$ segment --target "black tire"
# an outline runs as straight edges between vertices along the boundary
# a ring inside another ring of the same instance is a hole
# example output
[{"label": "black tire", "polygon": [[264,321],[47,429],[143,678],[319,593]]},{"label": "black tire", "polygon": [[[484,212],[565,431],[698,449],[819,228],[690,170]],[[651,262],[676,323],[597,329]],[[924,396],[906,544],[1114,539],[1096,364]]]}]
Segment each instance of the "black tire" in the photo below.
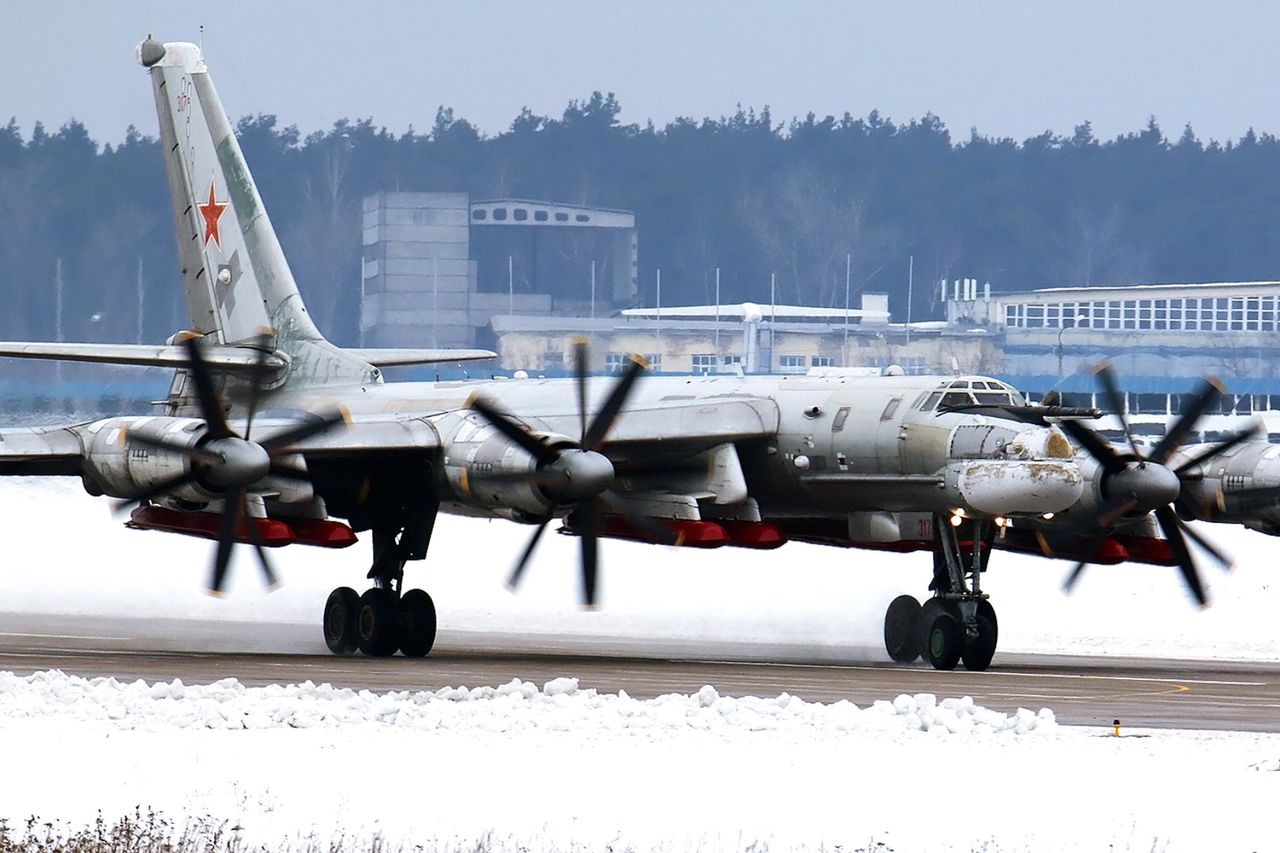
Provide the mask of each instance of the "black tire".
[{"label": "black tire", "polygon": [[892,601],[886,610],[884,626],[884,639],[886,650],[893,661],[906,664],[915,661],[920,655],[919,634],[917,626],[921,605],[913,596],[904,594],[899,596]]},{"label": "black tire", "polygon": [[359,604],[359,596],[353,589],[344,587],[335,589],[331,592],[326,602],[323,619],[323,629],[326,645],[335,655],[349,655],[355,652],[358,646],[357,621],[357,612]]},{"label": "black tire", "polygon": [[431,651],[436,636],[437,618],[435,607],[430,595],[421,589],[412,589],[401,598],[399,613],[399,647],[404,655],[410,657],[424,657]]},{"label": "black tire", "polygon": [[995,627],[980,608],[976,619],[978,630],[978,636],[964,646],[961,656],[965,669],[978,672],[987,670],[995,653],[997,636]]},{"label": "black tire", "polygon": [[921,657],[928,661],[929,632],[933,622],[940,613],[949,613],[958,620],[960,615],[957,605],[950,601],[936,597],[925,600],[917,616],[917,629],[916,638],[917,648]]},{"label": "black tire", "polygon": [[953,671],[960,659],[964,644],[964,630],[959,620],[950,612],[943,611],[932,620],[928,635],[928,643],[923,654],[935,670]]},{"label": "black tire", "polygon": [[357,627],[358,645],[361,652],[368,656],[381,657],[394,655],[399,643],[397,614],[399,601],[396,593],[391,590],[383,588],[371,588],[360,597],[357,615]]},{"label": "black tire", "polygon": [[977,616],[985,616],[992,626],[993,632],[993,636],[998,637],[998,622],[995,611],[989,600],[983,599],[978,603]]}]

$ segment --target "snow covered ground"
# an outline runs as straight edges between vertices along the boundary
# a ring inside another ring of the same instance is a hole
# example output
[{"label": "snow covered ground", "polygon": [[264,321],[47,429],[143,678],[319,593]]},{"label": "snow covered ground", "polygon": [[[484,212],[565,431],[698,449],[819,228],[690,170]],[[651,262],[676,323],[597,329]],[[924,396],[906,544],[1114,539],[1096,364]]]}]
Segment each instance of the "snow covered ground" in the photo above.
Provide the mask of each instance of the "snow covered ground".
[{"label": "snow covered ground", "polygon": [[[246,840],[275,846],[286,840],[382,837],[392,844],[501,849],[856,849],[880,842],[895,850],[983,849],[1276,850],[1269,809],[1280,792],[1280,735],[1131,731],[1123,738],[1057,725],[1038,709],[976,709],[959,697],[893,697],[875,707],[811,704],[789,697],[726,698],[713,692],[640,701],[574,689],[571,680],[376,697],[313,685],[249,689],[230,681],[209,686],[92,683],[54,673],[25,678],[0,675],[0,742],[9,772],[0,775],[0,816],[14,826],[31,814],[76,825],[150,806],[179,820],[209,816],[234,822]],[[474,631],[504,633],[520,643],[565,634],[623,637],[632,645],[677,639],[691,650],[737,646],[800,660],[879,659],[882,608],[898,592],[924,590],[928,559],[792,545],[773,553],[663,549],[618,542],[604,543],[604,610],[581,614],[576,603],[576,540],[548,535],[518,596],[507,594],[501,581],[529,531],[507,523],[445,518],[437,527],[430,566],[411,565],[408,581],[431,589],[441,611],[442,642],[464,644]],[[314,623],[330,587],[361,582],[368,548],[331,552],[294,548],[273,552],[286,586],[265,595],[249,552],[241,553],[227,600],[212,600],[200,592],[212,553],[209,543],[125,529],[72,481],[0,481],[0,515],[6,525],[0,611]],[[1239,558],[1232,576],[1206,571],[1217,604],[1203,613],[1190,606],[1172,568],[1094,567],[1071,599],[1057,590],[1067,565],[998,554],[986,581],[1001,616],[1001,649],[1007,651],[1275,659],[1272,539],[1237,529],[1206,525],[1205,532]],[[317,631],[291,651],[321,652]],[[251,640],[228,636],[224,648],[240,648]]]}]

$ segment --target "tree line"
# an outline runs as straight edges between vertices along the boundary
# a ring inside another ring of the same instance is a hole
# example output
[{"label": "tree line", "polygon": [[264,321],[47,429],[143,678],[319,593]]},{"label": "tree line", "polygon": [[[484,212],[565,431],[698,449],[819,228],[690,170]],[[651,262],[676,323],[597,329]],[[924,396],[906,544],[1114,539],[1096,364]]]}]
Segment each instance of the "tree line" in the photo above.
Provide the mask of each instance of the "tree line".
[{"label": "tree line", "polygon": [[[640,304],[653,305],[654,270],[662,269],[664,305],[710,302],[719,267],[724,301],[768,301],[771,274],[776,275],[779,302],[843,306],[847,273],[855,307],[862,291],[888,292],[895,317],[906,315],[908,259],[915,271],[913,318],[936,316],[938,278],[969,277],[990,282],[995,292],[1051,286],[1280,278],[1280,243],[1270,233],[1280,214],[1280,142],[1251,131],[1238,140],[1202,142],[1188,126],[1174,140],[1152,119],[1142,129],[1100,141],[1086,121],[1067,137],[1048,132],[1022,141],[972,132],[958,141],[934,114],[898,123],[878,114],[777,121],[767,108],[700,120],[680,118],[663,126],[623,124],[616,97],[596,92],[551,118],[523,110],[504,132],[488,136],[448,108],[439,108],[429,129],[395,134],[369,120],[337,120],[330,130],[303,135],[266,114],[239,119],[237,134],[311,310],[321,328],[338,343],[355,342],[359,300],[361,198],[379,190],[470,192],[473,197],[518,197],[633,210],[640,230]],[[62,294],[62,337],[67,340],[158,341],[185,324],[161,154],[156,139],[133,128],[119,144],[99,144],[74,120],[51,132],[38,123],[27,136],[12,119],[0,135],[0,337],[54,340],[57,294]]]}]

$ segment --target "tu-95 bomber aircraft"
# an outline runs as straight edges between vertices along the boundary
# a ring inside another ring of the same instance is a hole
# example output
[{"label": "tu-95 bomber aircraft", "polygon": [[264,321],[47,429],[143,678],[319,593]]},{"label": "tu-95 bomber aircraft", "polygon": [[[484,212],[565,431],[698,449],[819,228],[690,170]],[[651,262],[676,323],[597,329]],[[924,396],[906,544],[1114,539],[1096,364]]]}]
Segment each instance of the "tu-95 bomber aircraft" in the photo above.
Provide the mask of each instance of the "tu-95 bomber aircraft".
[{"label": "tu-95 bomber aircraft", "polygon": [[980,577],[1006,526],[1070,510],[1086,515],[1112,507],[1106,494],[1090,489],[1058,421],[1099,414],[1055,406],[1029,406],[1013,388],[989,377],[799,376],[644,377],[639,358],[607,384],[590,378],[586,344],[573,345],[573,379],[386,383],[381,367],[493,357],[484,350],[341,349],[326,341],[310,319],[198,47],[146,39],[136,50],[153,83],[190,324],[163,346],[0,342],[0,356],[169,366],[176,370],[162,415],[112,417],[86,424],[0,430],[0,474],[79,476],[89,493],[122,499],[131,509],[128,526],[216,539],[210,589],[221,590],[235,543],[251,544],[269,583],[276,579],[266,549],[289,545],[344,547],[369,530],[373,550],[368,589],[338,588],[326,600],[322,618],[325,641],[334,653],[426,655],[435,641],[435,603],[423,589],[404,589],[405,563],[425,559],[438,512],[505,518],[534,527],[528,546],[515,564],[515,582],[551,521],[580,538],[584,601],[595,604],[599,538],[621,538],[693,547],[775,548],[789,541],[933,551],[929,600],[895,601],[886,614],[886,645],[895,660],[924,656],[937,668],[987,669],[998,643],[996,616]]}]

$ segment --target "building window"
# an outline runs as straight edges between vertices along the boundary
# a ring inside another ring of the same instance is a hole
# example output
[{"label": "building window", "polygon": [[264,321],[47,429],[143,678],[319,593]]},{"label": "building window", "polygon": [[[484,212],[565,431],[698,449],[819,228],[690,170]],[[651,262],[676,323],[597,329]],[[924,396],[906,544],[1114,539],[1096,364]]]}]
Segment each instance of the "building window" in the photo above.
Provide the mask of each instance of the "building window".
[{"label": "building window", "polygon": [[707,375],[713,371],[716,365],[716,356],[713,354],[694,354],[692,357],[692,369],[695,374]]},{"label": "building window", "polygon": [[560,370],[565,368],[565,359],[563,351],[545,351],[543,358],[543,370]]},{"label": "building window", "polygon": [[742,365],[742,355],[727,355],[723,357],[723,365],[728,366]]},{"label": "building window", "polygon": [[626,354],[617,352],[609,352],[605,358],[605,371],[611,373],[621,373],[627,366],[629,359]]},{"label": "building window", "polygon": [[785,371],[790,370],[792,371],[803,370],[805,365],[805,357],[801,355],[781,355],[779,358],[779,367]]},{"label": "building window", "polygon": [[644,355],[645,360],[648,362],[648,369],[653,372],[657,372],[661,371],[662,357],[660,353],[649,353]]},{"label": "building window", "polygon": [[835,365],[835,361],[833,357],[825,356],[813,356],[810,361],[810,367],[831,367]]},{"label": "building window", "polygon": [[492,215],[494,221],[505,221],[507,218],[507,210],[504,208],[494,208]]}]

